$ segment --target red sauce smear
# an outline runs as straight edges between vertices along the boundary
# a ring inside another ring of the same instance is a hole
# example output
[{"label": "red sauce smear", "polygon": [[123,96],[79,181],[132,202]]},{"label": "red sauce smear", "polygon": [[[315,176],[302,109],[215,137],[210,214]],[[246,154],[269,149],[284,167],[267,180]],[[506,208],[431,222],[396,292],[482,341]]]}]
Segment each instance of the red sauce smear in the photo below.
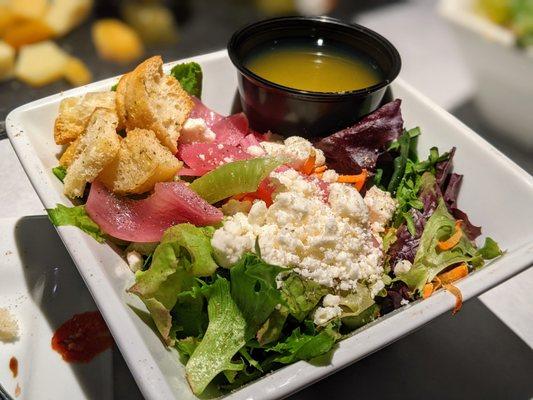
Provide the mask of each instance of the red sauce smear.
[{"label": "red sauce smear", "polygon": [[9,362],[9,367],[13,375],[13,378],[16,378],[18,375],[18,361],[15,357],[11,357],[10,361]]},{"label": "red sauce smear", "polygon": [[75,315],[57,329],[52,338],[51,344],[53,349],[59,353],[66,362],[73,362],[86,363],[92,360],[95,356],[104,351],[112,346],[113,340],[105,322],[99,312],[95,311]]}]

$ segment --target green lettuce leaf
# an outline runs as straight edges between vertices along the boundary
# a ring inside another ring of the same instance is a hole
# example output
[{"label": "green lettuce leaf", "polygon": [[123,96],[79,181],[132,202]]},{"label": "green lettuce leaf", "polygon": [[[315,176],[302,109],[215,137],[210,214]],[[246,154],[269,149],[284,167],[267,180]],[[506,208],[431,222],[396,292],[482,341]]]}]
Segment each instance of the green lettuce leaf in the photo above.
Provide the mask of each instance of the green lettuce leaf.
[{"label": "green lettuce leaf", "polygon": [[462,235],[459,243],[450,250],[442,251],[438,249],[438,242],[446,239],[455,231],[455,219],[450,215],[442,198],[441,198],[435,211],[426,223],[420,242],[419,248],[416,254],[413,266],[408,272],[399,276],[399,279],[406,283],[411,290],[421,290],[425,283],[429,282],[439,273],[446,268],[454,264],[471,261],[476,255],[477,251],[475,247],[465,234]]},{"label": "green lettuce leaf", "polygon": [[203,76],[201,67],[198,63],[194,62],[184,63],[178,64],[171,69],[170,75],[177,79],[180,83],[184,90],[190,94],[198,98],[201,98]]},{"label": "green lettuce leaf", "polygon": [[241,371],[243,367],[242,363],[235,363],[231,360],[239,350],[245,345],[248,328],[248,323],[232,298],[230,291],[230,284],[225,278],[217,277],[213,284],[207,286],[204,290],[208,303],[209,325],[202,340],[192,354],[186,365],[186,376],[194,394],[198,395],[202,393],[215,376],[226,371]]},{"label": "green lettuce leaf", "polygon": [[492,238],[488,237],[487,237],[483,246],[483,247],[479,248],[478,252],[483,258],[488,260],[493,259],[503,254],[503,252],[498,245]]},{"label": "green lettuce leaf", "polygon": [[328,293],[328,289],[312,280],[308,280],[295,273],[291,273],[283,282],[281,289],[283,299],[287,307],[290,314],[300,322],[304,320],[307,316],[317,305],[323,296],[324,296]]},{"label": "green lettuce leaf", "polygon": [[341,317],[349,317],[358,315],[375,303],[371,295],[370,289],[366,285],[358,284],[356,290],[341,297],[340,301],[340,305],[343,310]]},{"label": "green lettuce leaf", "polygon": [[343,326],[347,327],[351,331],[357,329],[371,322],[376,319],[379,315],[380,309],[378,305],[374,303],[370,306],[361,312],[356,315],[342,317],[341,321]]},{"label": "green lettuce leaf", "polygon": [[180,261],[187,271],[191,272],[195,276],[201,277],[203,276],[207,277],[212,275],[218,267],[213,258],[213,250],[211,246],[211,238],[214,232],[214,227],[197,227],[188,223],[173,226],[166,230],[162,238],[162,243],[170,243],[174,249],[176,255],[180,257]]},{"label": "green lettuce leaf", "polygon": [[101,243],[105,241],[104,233],[100,229],[100,228],[88,215],[83,205],[72,207],[67,207],[58,203],[55,209],[47,209],[48,217],[54,226],[75,226],[77,227],[92,237],[97,241]]},{"label": "green lettuce leaf", "polygon": [[283,269],[283,268],[266,263],[253,253],[249,253],[244,255],[238,263],[232,267],[230,271],[231,277],[231,291],[232,297],[245,318],[247,324],[246,335],[246,340],[253,338],[259,329],[282,300],[280,291],[277,288],[276,277]]},{"label": "green lettuce leaf", "polygon": [[180,293],[176,303],[171,312],[172,318],[172,322],[173,336],[180,338],[187,337],[194,337],[198,338],[203,336],[208,326],[208,317],[205,305],[205,300],[204,296],[201,292],[198,282],[194,282],[192,290]]},{"label": "green lettuce leaf", "polygon": [[243,160],[227,163],[195,180],[190,184],[190,188],[196,192],[201,197],[212,204],[237,194],[255,192],[260,184],[272,171],[283,163],[283,161],[268,157]]},{"label": "green lettuce leaf", "polygon": [[195,284],[194,276],[209,276],[213,274],[217,267],[212,257],[210,238],[212,234],[212,228],[199,228],[189,224],[179,224],[168,229],[164,234],[160,243],[153,253],[151,265],[147,270],[136,272],[136,283],[128,290],[132,293],[136,294],[146,305],[161,335],[168,345],[173,345],[176,332],[182,331],[186,335],[199,333],[204,322],[199,314],[196,319],[190,317],[190,313],[200,311],[203,306],[203,300],[191,297],[181,296],[180,301],[184,308],[178,307],[174,314],[176,323],[172,322],[171,310],[177,305],[180,293],[191,289]]},{"label": "green lettuce leaf", "polygon": [[200,339],[193,337],[188,337],[183,339],[177,340],[175,346],[178,351],[186,363],[190,358],[200,343]]},{"label": "green lettuce leaf", "polygon": [[274,310],[258,331],[256,335],[256,338],[260,346],[263,346],[270,343],[277,341],[280,337],[284,326],[288,316],[288,310],[285,306],[280,306],[280,308]]},{"label": "green lettuce leaf", "polygon": [[324,354],[330,351],[339,337],[339,335],[333,324],[328,324],[325,328],[317,332],[309,333],[301,332],[299,327],[294,330],[288,338],[267,349],[267,352],[273,352],[278,353],[268,361],[285,364],[289,364],[302,360],[309,360]]},{"label": "green lettuce leaf", "polygon": [[67,171],[66,167],[59,165],[61,166],[59,166],[52,168],[52,171],[55,176],[62,182],[63,182],[65,177],[67,173]]}]

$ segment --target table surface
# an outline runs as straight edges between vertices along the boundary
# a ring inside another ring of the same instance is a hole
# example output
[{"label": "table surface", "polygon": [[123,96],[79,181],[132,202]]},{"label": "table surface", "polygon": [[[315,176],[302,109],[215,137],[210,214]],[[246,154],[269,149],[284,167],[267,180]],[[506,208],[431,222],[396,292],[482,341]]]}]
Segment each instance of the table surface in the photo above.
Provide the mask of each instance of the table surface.
[{"label": "table surface", "polygon": [[[330,396],[350,398],[416,399],[420,398],[451,399],[495,399],[499,398],[533,399],[533,352],[531,348],[533,337],[529,337],[529,345],[522,340],[477,298],[466,303],[460,313],[452,318],[449,314],[443,315],[419,330],[357,363],[292,396],[296,399],[317,399]],[[381,32],[399,48],[404,60],[402,76],[478,132],[529,172],[533,173],[533,155],[500,137],[486,125],[470,99],[473,84],[449,33],[434,11],[435,2],[430,0],[406,1],[375,0],[363,1],[343,0],[332,15],[347,20],[355,20]],[[183,1],[182,22],[178,43],[171,47],[151,48],[148,54],[162,54],[165,60],[173,60],[222,48],[233,31],[245,23],[262,16],[242,0],[219,2],[203,0]],[[43,213],[41,206],[6,140],[0,142],[0,178],[4,182],[4,190],[0,191],[0,219]],[[90,25],[86,24],[60,41],[61,46],[89,62],[95,81],[130,70],[132,65],[115,65],[98,60],[90,39]],[[0,121],[16,106],[68,88],[64,82],[58,82],[40,89],[31,89],[18,82],[0,82]],[[115,398],[142,399],[119,353],[114,351],[113,361]],[[490,292],[482,299],[496,309],[497,304]],[[526,271],[529,281],[533,281],[533,273]],[[527,341],[523,328],[519,333]],[[439,79],[435,79],[435,71],[439,71]],[[525,326],[533,325],[533,318]]]}]

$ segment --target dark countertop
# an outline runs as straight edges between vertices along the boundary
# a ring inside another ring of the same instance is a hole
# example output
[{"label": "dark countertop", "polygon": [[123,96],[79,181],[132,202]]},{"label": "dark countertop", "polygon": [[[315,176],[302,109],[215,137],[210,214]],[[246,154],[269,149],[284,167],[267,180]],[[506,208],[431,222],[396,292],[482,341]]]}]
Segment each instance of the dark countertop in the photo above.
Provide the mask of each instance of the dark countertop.
[{"label": "dark countertop", "polygon": [[[449,314],[442,315],[421,329],[355,364],[292,396],[293,399],[353,398],[362,399],[529,399],[533,398],[533,351],[522,341],[476,298],[465,303],[460,313],[453,317]],[[240,26],[262,16],[243,0],[220,2],[203,0],[190,0],[182,16],[187,20],[181,24],[178,44],[170,47],[151,48],[146,55],[162,54],[165,60],[173,60],[222,48],[233,31]],[[90,23],[86,23],[59,42],[64,48],[87,62],[97,80],[120,74],[131,69],[132,65],[117,65],[98,60],[90,38]],[[533,174],[533,156],[519,147],[501,140],[488,129],[470,101],[453,110],[454,114],[494,144],[529,172]],[[70,88],[64,81],[37,89],[31,89],[22,83],[12,81],[0,83],[0,122],[13,107]],[[396,2],[389,0],[357,1],[342,0],[333,16],[351,19],[355,13],[368,8]],[[140,392],[131,393],[132,376],[122,371],[115,384],[115,398],[123,398],[126,392],[130,398],[141,398]],[[115,357],[115,370],[124,371],[122,357]]]}]

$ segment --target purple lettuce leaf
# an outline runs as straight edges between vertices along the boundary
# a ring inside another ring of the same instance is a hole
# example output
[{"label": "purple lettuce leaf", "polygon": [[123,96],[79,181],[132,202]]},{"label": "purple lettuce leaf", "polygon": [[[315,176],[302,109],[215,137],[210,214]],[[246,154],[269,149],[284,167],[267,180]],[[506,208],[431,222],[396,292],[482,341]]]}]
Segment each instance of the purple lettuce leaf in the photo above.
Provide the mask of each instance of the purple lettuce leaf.
[{"label": "purple lettuce leaf", "polygon": [[480,226],[473,225],[470,221],[468,215],[460,209],[456,208],[451,208],[450,212],[456,219],[464,221],[462,228],[465,233],[469,239],[473,241],[481,235],[482,231]]},{"label": "purple lettuce leaf", "polygon": [[451,172],[453,168],[453,158],[455,154],[456,148],[454,147],[448,152],[449,156],[448,159],[437,164],[436,167],[436,173],[435,175],[437,183],[442,190],[444,190],[444,185],[446,180],[448,176]]},{"label": "purple lettuce leaf", "polygon": [[419,246],[420,238],[424,229],[426,219],[422,213],[415,209],[411,209],[410,213],[413,219],[416,231],[416,233],[413,237],[409,231],[406,224],[402,224],[397,230],[396,235],[396,240],[390,247],[388,253],[393,271],[397,262],[401,260],[407,260],[413,263],[418,248]]},{"label": "purple lettuce leaf", "polygon": [[453,168],[453,157],[455,153],[455,146],[450,152],[450,157],[446,160],[436,165],[436,179],[441,191],[442,191],[445,202],[450,213],[457,219],[461,219],[463,222],[463,229],[468,238],[473,241],[481,235],[481,227],[475,225],[470,222],[468,215],[457,207],[457,199],[461,186],[463,175],[456,174],[451,172]]},{"label": "purple lettuce leaf", "polygon": [[400,281],[392,282],[392,285],[386,289],[388,294],[384,297],[379,297],[379,296],[375,298],[376,302],[380,307],[381,314],[383,315],[389,313],[402,306],[401,302],[403,299],[408,300],[410,299],[410,295],[408,286],[404,282]]},{"label": "purple lettuce leaf", "polygon": [[400,106],[402,101],[398,99],[387,104],[365,117],[354,125],[320,140],[314,145],[323,151],[327,159],[328,166],[340,173],[347,174],[359,174],[363,168],[371,172],[375,170],[378,157],[385,152],[388,144],[398,138],[403,130],[403,121]]}]

